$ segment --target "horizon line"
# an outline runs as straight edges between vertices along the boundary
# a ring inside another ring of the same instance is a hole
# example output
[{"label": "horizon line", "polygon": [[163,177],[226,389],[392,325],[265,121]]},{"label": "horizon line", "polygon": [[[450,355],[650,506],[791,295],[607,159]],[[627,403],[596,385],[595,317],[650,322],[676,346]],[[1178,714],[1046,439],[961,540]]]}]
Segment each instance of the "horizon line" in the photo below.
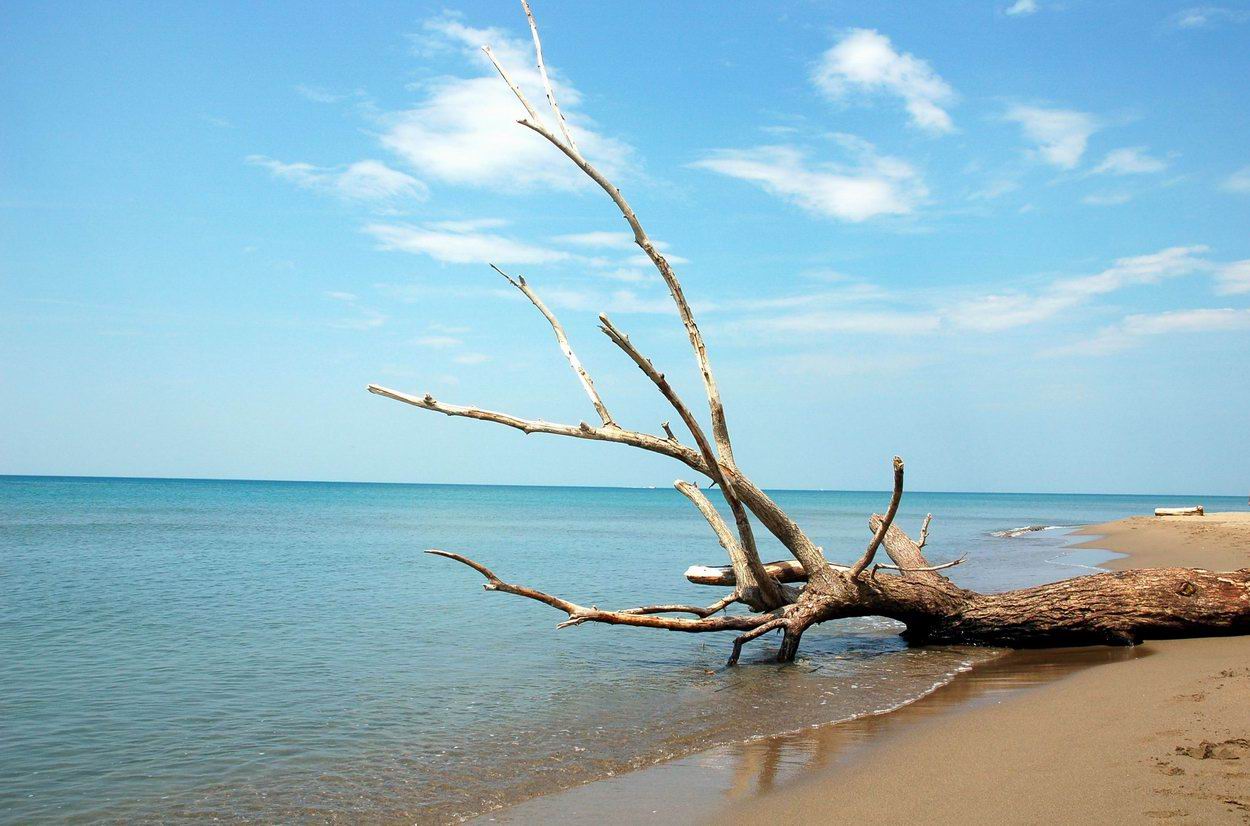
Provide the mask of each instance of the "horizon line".
[{"label": "horizon line", "polygon": [[[67,479],[109,481],[237,482],[244,483],[374,485],[411,486],[545,488],[575,488],[636,491],[670,489],[670,485],[528,484],[478,482],[404,482],[364,480],[286,479],[267,478],[117,475],[0,473],[0,480],[13,479]],[[1025,496],[1030,495],[1063,496],[1194,497],[1241,498],[1246,494],[1134,492],[1026,491],[923,490],[908,490],[911,494]],[[764,486],[763,490],[786,492],[849,493],[890,493],[884,489],[795,488]]]}]

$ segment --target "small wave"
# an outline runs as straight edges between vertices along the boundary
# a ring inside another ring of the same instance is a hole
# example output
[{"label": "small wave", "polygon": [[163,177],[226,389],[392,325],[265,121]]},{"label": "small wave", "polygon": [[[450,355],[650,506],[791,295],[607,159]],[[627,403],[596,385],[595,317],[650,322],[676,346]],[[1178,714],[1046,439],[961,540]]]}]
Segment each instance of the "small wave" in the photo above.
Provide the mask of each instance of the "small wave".
[{"label": "small wave", "polygon": [[992,536],[1003,538],[1009,538],[1023,535],[1034,532],[1057,529],[1062,529],[1069,526],[1055,525],[1031,525],[1021,527],[991,532]]}]

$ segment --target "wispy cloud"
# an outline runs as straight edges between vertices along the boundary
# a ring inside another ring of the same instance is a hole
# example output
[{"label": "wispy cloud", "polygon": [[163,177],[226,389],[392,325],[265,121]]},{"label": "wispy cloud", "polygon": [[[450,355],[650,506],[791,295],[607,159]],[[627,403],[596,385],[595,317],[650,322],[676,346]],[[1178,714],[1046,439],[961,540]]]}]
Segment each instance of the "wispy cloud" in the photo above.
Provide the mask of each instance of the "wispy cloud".
[{"label": "wispy cloud", "polygon": [[772,334],[818,334],[841,333],[893,336],[922,335],[936,331],[942,323],[938,313],[887,311],[852,311],[824,310],[798,313],[768,318],[749,319],[736,323],[733,328]]},{"label": "wispy cloud", "polygon": [[1136,314],[1127,316],[1119,323],[1102,329],[1091,338],[1048,350],[1047,355],[1106,355],[1127,349],[1150,337],[1171,334],[1221,332],[1250,329],[1250,309],[1219,308],[1172,311],[1154,314]]},{"label": "wispy cloud", "polygon": [[1016,292],[992,294],[971,298],[948,308],[947,315],[956,326],[983,332],[999,331],[1038,323],[1099,297],[1130,286],[1156,283],[1161,280],[1211,268],[1210,263],[1200,256],[1208,250],[1206,246],[1169,247],[1154,254],[1122,258],[1115,261],[1113,266],[1093,275],[1059,279],[1037,293]]},{"label": "wispy cloud", "polygon": [[1207,5],[1187,8],[1175,14],[1172,18],[1172,23],[1177,27],[1183,29],[1193,29],[1208,28],[1221,23],[1241,23],[1250,20],[1250,11],[1219,6]]},{"label": "wispy cloud", "polygon": [[[480,45],[489,43],[514,80],[538,106],[545,96],[529,44],[509,36],[501,30],[473,28],[451,18],[429,21],[425,26],[426,45],[458,52],[477,72],[471,77],[442,76],[417,85],[422,100],[410,109],[379,115],[383,128],[382,143],[430,181],[503,190],[549,187],[572,189],[589,185],[586,177],[539,136],[515,123],[525,112],[480,51]],[[577,112],[582,95],[553,65],[547,64],[556,92],[579,145],[610,178],[617,179],[630,170],[632,149],[623,142],[599,133],[592,121]]]},{"label": "wispy cloud", "polygon": [[805,150],[789,145],[762,146],[753,148],[716,150],[693,166],[754,183],[768,192],[820,216],[851,222],[860,222],[879,215],[901,215],[911,213],[927,195],[928,191],[916,169],[900,159],[878,155],[870,143],[848,135],[837,135],[838,142],[855,158],[851,164],[810,161]]},{"label": "wispy cloud", "polygon": [[462,340],[453,336],[445,335],[428,335],[417,338],[414,342],[417,346],[434,349],[447,349],[457,347],[463,344]]},{"label": "wispy cloud", "polygon": [[1005,116],[1007,120],[1019,123],[1027,140],[1034,144],[1038,156],[1047,163],[1062,169],[1072,169],[1077,166],[1087,147],[1089,137],[1100,128],[1100,121],[1090,114],[1073,110],[1017,105],[1009,108]]},{"label": "wispy cloud", "polygon": [[1039,9],[1036,0],[1018,0],[1004,10],[1005,14],[1011,16],[1025,16],[1035,14]]},{"label": "wispy cloud", "polygon": [[1250,258],[1220,266],[1216,272],[1216,292],[1220,294],[1235,294],[1250,293]]},{"label": "wispy cloud", "polygon": [[1093,206],[1112,206],[1125,204],[1131,200],[1131,195],[1124,192],[1110,192],[1108,193],[1093,193],[1086,195],[1081,198],[1082,203]]},{"label": "wispy cloud", "polygon": [[842,100],[854,92],[891,95],[901,99],[914,125],[934,133],[953,132],[954,126],[944,107],[954,102],[956,96],[952,88],[925,61],[910,54],[897,52],[888,37],[872,29],[853,29],[842,36],[820,59],[813,73],[813,82],[830,99]]},{"label": "wispy cloud", "polygon": [[276,177],[309,189],[324,191],[349,199],[367,201],[386,201],[404,198],[424,199],[429,191],[422,182],[379,161],[365,160],[339,167],[319,167],[306,163],[285,163],[262,155],[252,155],[246,159],[248,163],[266,168]]},{"label": "wispy cloud", "polygon": [[1250,193],[1250,166],[1246,166],[1234,172],[1222,182],[1221,188],[1227,191],[1242,194]]},{"label": "wispy cloud", "polygon": [[455,363],[463,365],[475,365],[484,363],[490,360],[490,356],[482,353],[466,353],[455,356],[453,360]]},{"label": "wispy cloud", "polygon": [[1092,170],[1093,174],[1131,175],[1138,174],[1151,174],[1161,172],[1167,169],[1168,162],[1150,155],[1145,147],[1127,147],[1113,150]]},{"label": "wispy cloud", "polygon": [[457,264],[487,263],[508,264],[535,264],[555,262],[571,258],[567,252],[538,246],[493,233],[477,231],[478,224],[467,222],[445,222],[441,224],[414,225],[408,224],[372,224],[365,227],[364,231],[378,240],[382,248],[426,255],[438,261]]}]

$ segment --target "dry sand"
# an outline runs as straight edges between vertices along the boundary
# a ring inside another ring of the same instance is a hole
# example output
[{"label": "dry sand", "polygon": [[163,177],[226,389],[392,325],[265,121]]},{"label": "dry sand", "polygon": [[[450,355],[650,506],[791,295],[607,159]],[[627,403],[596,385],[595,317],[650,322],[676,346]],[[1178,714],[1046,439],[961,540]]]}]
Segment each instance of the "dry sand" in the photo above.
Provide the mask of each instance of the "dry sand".
[{"label": "dry sand", "polygon": [[[814,772],[801,781],[721,810],[713,819],[726,822],[974,823],[1142,823],[1161,821],[1178,824],[1250,823],[1250,636],[1152,642],[1137,648],[1135,657],[1080,670],[1064,678],[985,706],[933,716],[832,772]],[[1250,512],[1174,518],[1137,517],[1084,530],[1100,537],[1089,545],[1130,554],[1105,565],[1113,568],[1184,566],[1223,570],[1250,567]]]}]

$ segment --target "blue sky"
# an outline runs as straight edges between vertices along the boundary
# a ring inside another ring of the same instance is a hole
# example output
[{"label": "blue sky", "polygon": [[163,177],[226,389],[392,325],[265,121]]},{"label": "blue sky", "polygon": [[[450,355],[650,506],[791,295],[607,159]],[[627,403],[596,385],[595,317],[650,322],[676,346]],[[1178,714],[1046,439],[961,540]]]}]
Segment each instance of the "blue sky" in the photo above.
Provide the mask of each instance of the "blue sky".
[{"label": "blue sky", "polygon": [[[537,0],[547,59],[584,154],[611,174],[675,262],[710,344],[741,466],[768,487],[886,488],[891,454],[904,455],[915,490],[1244,493],[1250,485],[1250,91],[1250,5],[1119,2],[575,3]],[[369,381],[529,417],[571,422],[595,417],[539,315],[486,265],[524,274],[559,315],[618,420],[653,433],[670,414],[633,366],[596,329],[595,314],[606,309],[694,403],[701,396],[693,361],[662,284],[629,247],[612,204],[551,147],[512,122],[523,113],[476,48],[487,40],[524,86],[535,83],[523,14],[513,2],[329,4],[75,4],[11,3],[0,31],[0,472],[561,484],[667,485],[681,468],[627,448],[524,435],[482,423],[449,419],[366,394]]]}]

